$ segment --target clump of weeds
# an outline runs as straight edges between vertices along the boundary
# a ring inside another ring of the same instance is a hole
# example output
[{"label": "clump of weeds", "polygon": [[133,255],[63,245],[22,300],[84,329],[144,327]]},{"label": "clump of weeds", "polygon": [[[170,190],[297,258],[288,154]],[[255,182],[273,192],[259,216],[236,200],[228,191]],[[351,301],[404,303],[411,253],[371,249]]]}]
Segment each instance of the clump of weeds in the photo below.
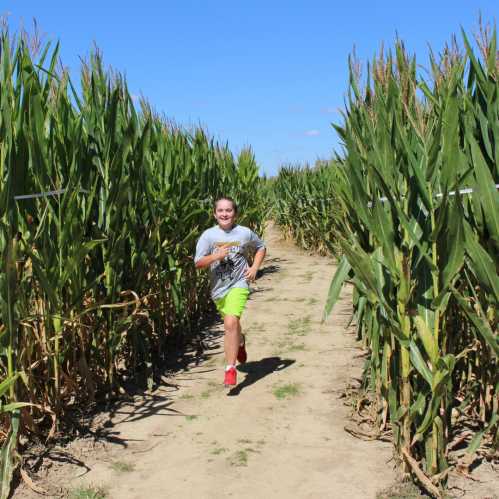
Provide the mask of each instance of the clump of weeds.
[{"label": "clump of weeds", "polygon": [[107,493],[105,489],[101,487],[86,486],[80,487],[74,489],[70,491],[68,495],[68,499],[106,499]]},{"label": "clump of weeds", "polygon": [[226,448],[222,447],[216,447],[210,451],[210,454],[215,455],[219,455],[226,452],[227,450]]},{"label": "clump of weeds", "polygon": [[248,454],[246,450],[238,450],[228,458],[228,461],[231,466],[240,467],[242,467],[247,466],[248,462]]},{"label": "clump of weeds", "polygon": [[231,466],[240,467],[244,467],[248,465],[249,453],[257,453],[260,452],[250,447],[245,448],[237,451],[228,457],[228,461]]},{"label": "clump of weeds", "polygon": [[303,343],[299,343],[301,344],[294,344],[290,346],[289,345],[288,351],[292,352],[297,351],[304,351],[308,350],[307,346]]},{"label": "clump of weeds", "polygon": [[376,494],[376,499],[417,499],[422,498],[427,496],[422,494],[418,487],[414,483],[406,481],[400,481],[381,491]]},{"label": "clump of weeds", "polygon": [[308,271],[304,274],[297,277],[299,277],[303,279],[303,283],[309,283],[311,282],[315,272],[311,271]]},{"label": "clump of weeds", "polygon": [[289,384],[282,385],[274,388],[273,393],[277,399],[282,400],[292,398],[300,394],[302,389],[298,383],[287,383]]},{"label": "clump of weeds", "polygon": [[253,442],[249,439],[243,438],[242,439],[238,439],[237,442],[240,444],[250,444]]},{"label": "clump of weeds", "polygon": [[303,336],[307,335],[310,331],[311,325],[311,319],[309,315],[303,318],[293,319],[288,322],[288,335],[292,335]]},{"label": "clump of weeds", "polygon": [[211,396],[213,392],[211,390],[207,389],[201,393],[201,397],[202,399],[206,399],[210,397]]},{"label": "clump of weeds", "polygon": [[261,322],[255,322],[250,325],[244,327],[244,329],[248,332],[261,332],[265,331],[266,327],[266,324]]},{"label": "clump of weeds", "polygon": [[125,473],[133,471],[135,468],[134,464],[121,461],[116,461],[111,464],[111,468],[115,471],[119,473]]},{"label": "clump of weeds", "polygon": [[201,398],[206,399],[216,392],[220,392],[224,390],[223,385],[213,382],[215,381],[210,381],[207,388],[201,393]]}]

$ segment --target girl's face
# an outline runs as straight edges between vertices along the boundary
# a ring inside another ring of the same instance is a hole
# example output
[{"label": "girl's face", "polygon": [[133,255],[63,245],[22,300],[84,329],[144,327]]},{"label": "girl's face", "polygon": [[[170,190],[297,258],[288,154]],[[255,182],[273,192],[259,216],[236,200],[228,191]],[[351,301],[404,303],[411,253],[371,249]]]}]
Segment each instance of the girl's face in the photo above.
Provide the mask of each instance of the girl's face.
[{"label": "girl's face", "polygon": [[221,200],[217,202],[214,214],[216,220],[220,228],[227,230],[232,228],[235,222],[236,217],[236,213],[232,202],[227,200]]}]

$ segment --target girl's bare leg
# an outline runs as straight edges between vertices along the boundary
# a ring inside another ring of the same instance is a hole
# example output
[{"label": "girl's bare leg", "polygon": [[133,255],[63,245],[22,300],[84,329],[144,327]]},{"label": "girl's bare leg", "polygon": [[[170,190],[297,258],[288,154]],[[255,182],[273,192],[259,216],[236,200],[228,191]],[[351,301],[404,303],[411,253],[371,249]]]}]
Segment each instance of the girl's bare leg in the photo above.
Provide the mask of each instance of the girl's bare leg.
[{"label": "girl's bare leg", "polygon": [[224,347],[226,363],[228,365],[235,365],[237,357],[239,347],[241,340],[240,331],[241,333],[240,319],[236,316],[226,315],[224,318],[224,329],[225,333],[224,340]]}]

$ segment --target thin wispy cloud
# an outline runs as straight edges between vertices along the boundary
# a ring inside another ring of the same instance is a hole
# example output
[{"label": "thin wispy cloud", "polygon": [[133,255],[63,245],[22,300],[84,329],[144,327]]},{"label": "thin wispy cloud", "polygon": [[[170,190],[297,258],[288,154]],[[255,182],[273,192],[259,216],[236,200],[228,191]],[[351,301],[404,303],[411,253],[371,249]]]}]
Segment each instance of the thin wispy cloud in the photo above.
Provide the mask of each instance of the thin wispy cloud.
[{"label": "thin wispy cloud", "polygon": [[305,136],[312,137],[320,135],[320,131],[315,129],[310,129],[312,130],[308,130],[305,132]]},{"label": "thin wispy cloud", "polygon": [[321,112],[325,114],[334,114],[338,112],[339,111],[338,108],[332,107],[325,107],[321,109]]}]

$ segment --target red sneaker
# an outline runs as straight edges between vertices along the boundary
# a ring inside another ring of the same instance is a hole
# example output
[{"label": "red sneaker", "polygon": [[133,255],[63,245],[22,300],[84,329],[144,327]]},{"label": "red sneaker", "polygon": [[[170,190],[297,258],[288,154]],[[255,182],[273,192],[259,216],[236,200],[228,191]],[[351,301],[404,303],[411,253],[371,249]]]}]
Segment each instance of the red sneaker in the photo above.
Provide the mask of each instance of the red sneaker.
[{"label": "red sneaker", "polygon": [[243,344],[239,346],[238,354],[237,355],[237,359],[239,363],[245,363],[247,359],[247,353],[245,347],[245,338],[243,334]]},{"label": "red sneaker", "polygon": [[225,371],[224,383],[225,387],[228,387],[236,385],[237,379],[237,372],[235,367],[231,367],[231,368]]}]

